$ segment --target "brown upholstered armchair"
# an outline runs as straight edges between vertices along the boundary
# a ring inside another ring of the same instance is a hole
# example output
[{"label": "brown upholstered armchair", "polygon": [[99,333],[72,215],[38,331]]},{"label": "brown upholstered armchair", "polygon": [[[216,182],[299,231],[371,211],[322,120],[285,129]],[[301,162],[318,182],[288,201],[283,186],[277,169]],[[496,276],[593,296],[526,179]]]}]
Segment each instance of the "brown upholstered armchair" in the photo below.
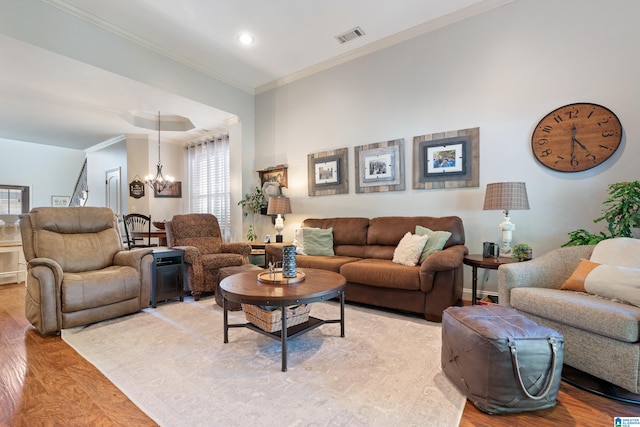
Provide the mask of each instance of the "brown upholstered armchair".
[{"label": "brown upholstered armchair", "polygon": [[248,258],[251,252],[251,246],[246,243],[227,243],[223,242],[218,221],[214,215],[208,214],[185,214],[173,216],[172,220],[166,222],[167,243],[169,247],[185,250],[184,259],[186,270],[185,288],[191,291],[195,300],[198,300],[203,292],[215,292],[218,282],[218,273],[220,268],[231,266],[236,266],[248,263]]},{"label": "brown upholstered armchair", "polygon": [[125,252],[123,245],[116,216],[110,208],[88,207],[70,207],[60,208],[42,207],[32,209],[30,213],[22,215],[20,223],[24,254],[27,262],[27,287],[25,311],[27,319],[42,335],[56,333],[63,329],[87,324],[135,312],[150,305],[150,268],[153,260],[151,248]]}]

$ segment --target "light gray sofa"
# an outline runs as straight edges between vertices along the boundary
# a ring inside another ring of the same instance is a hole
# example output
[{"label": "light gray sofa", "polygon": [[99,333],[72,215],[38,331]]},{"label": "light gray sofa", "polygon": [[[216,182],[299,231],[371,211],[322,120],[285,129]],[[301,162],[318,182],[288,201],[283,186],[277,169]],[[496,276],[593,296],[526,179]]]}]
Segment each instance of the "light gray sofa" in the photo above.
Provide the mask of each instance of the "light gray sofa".
[{"label": "light gray sofa", "polygon": [[565,338],[564,363],[575,368],[635,393],[639,391],[640,336],[640,307],[581,292],[568,291],[559,289],[579,265],[581,258],[589,259],[595,246],[576,246],[556,249],[530,261],[501,265],[498,270],[499,304],[513,307],[527,317],[542,325],[550,327],[563,334]]}]

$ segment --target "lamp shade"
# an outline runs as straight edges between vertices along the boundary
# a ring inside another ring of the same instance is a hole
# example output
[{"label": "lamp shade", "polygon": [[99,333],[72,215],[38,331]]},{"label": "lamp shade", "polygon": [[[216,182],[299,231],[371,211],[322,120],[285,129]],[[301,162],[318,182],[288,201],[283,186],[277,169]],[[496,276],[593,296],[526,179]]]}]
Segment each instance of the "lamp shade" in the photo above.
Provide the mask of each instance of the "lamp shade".
[{"label": "lamp shade", "polygon": [[529,205],[525,182],[500,182],[487,184],[483,210],[502,210],[506,211],[513,210],[529,210]]},{"label": "lamp shade", "polygon": [[289,197],[283,196],[275,196],[269,198],[267,214],[270,215],[287,214],[292,213],[290,201]]}]

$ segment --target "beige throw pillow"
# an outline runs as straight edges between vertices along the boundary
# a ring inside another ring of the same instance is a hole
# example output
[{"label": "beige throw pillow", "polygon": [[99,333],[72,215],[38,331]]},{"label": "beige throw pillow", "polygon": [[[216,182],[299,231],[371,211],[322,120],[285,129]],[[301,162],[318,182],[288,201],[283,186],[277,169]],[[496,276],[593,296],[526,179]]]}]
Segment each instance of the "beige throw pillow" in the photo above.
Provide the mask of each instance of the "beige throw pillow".
[{"label": "beige throw pillow", "polygon": [[429,237],[425,235],[423,236],[413,235],[408,231],[401,240],[394,251],[393,262],[408,266],[416,266],[426,242],[427,242]]}]

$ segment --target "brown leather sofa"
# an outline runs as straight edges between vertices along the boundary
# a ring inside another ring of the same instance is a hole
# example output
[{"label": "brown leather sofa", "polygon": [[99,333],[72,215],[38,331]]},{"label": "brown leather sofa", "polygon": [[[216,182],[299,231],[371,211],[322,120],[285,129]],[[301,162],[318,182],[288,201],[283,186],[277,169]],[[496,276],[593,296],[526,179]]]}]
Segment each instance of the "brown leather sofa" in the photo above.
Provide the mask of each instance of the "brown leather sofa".
[{"label": "brown leather sofa", "polygon": [[25,314],[30,323],[42,334],[56,333],[63,329],[92,323],[136,312],[149,306],[151,264],[153,260],[152,249],[124,250],[117,218],[111,208],[87,207],[70,207],[60,208],[43,207],[32,209],[30,213],[22,215],[20,223],[24,254],[27,262],[26,297]]},{"label": "brown leather sofa", "polygon": [[[302,223],[302,227],[333,228],[333,239],[335,256],[316,256],[296,255],[296,263],[299,268],[316,268],[334,271],[343,275],[347,280],[345,295],[346,300],[371,305],[421,314],[428,320],[441,321],[443,309],[460,303],[463,289],[463,256],[469,252],[464,245],[465,241],[463,222],[459,217],[418,217],[339,218],[307,219]],[[448,231],[452,233],[443,250],[429,256],[421,265],[410,267],[392,262],[394,250],[406,232],[414,233],[417,224],[435,231]],[[266,244],[266,260],[272,262],[281,261],[284,243]]]}]

